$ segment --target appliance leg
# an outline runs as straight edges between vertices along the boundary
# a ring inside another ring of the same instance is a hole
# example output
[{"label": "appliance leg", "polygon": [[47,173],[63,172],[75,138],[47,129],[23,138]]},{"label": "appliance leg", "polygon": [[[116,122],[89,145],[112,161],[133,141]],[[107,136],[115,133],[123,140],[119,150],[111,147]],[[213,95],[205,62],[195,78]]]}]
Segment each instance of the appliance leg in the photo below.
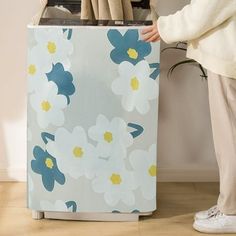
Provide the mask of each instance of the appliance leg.
[{"label": "appliance leg", "polygon": [[44,218],[44,212],[43,212],[32,210],[32,218],[36,220],[39,220]]}]

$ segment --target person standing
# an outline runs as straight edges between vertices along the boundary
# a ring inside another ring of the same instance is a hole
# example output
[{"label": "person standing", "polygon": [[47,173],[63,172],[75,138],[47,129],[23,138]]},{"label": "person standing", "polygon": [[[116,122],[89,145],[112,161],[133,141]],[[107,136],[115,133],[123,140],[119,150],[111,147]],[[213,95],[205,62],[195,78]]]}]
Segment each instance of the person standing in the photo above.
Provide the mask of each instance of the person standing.
[{"label": "person standing", "polygon": [[186,56],[199,62],[203,67],[207,69],[208,77],[208,85],[210,112],[214,146],[219,169],[220,183],[220,193],[218,199],[217,204],[208,210],[196,213],[193,228],[201,232],[210,233],[236,233],[236,0],[193,0],[181,10],[173,14],[166,16],[160,16],[157,21],[151,26],[145,27],[142,32],[144,40],[148,42],[155,42],[161,39],[168,44],[180,41],[188,41],[187,53]]}]

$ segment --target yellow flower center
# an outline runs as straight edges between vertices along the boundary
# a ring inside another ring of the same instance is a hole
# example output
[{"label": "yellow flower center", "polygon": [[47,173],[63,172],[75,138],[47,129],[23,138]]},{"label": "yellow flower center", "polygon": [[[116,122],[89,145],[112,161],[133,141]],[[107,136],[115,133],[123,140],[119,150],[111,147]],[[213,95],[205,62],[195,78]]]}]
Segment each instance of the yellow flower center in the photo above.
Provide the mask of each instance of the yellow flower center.
[{"label": "yellow flower center", "polygon": [[138,81],[137,77],[133,77],[132,79],[131,77],[130,87],[131,85],[132,90],[134,90],[134,91],[139,89],[139,79]]},{"label": "yellow flower center", "polygon": [[52,169],[54,165],[52,159],[50,158],[46,158],[45,163],[45,165],[48,167],[46,168]]},{"label": "yellow flower center", "polygon": [[73,150],[73,155],[77,158],[81,158],[82,157],[84,153],[82,148],[80,147],[75,147]]},{"label": "yellow flower center", "polygon": [[32,64],[31,65],[30,64],[28,68],[28,72],[30,75],[34,75],[36,72],[36,66]]},{"label": "yellow flower center", "polygon": [[56,51],[56,44],[53,42],[49,41],[47,47],[48,51],[50,54],[54,54]]},{"label": "yellow flower center", "polygon": [[127,51],[127,53],[131,59],[137,59],[138,57],[138,53],[135,49],[131,48],[130,47]]},{"label": "yellow flower center", "polygon": [[51,104],[47,101],[43,101],[41,104],[41,107],[43,111],[48,112],[51,108]]},{"label": "yellow flower center", "polygon": [[151,165],[148,171],[150,176],[155,177],[157,173],[157,169],[156,165],[152,165],[152,167]]},{"label": "yellow flower center", "polygon": [[104,140],[108,142],[109,143],[113,140],[113,136],[112,133],[107,131],[107,132],[104,133]]},{"label": "yellow flower center", "polygon": [[117,174],[113,173],[111,177],[110,178],[110,179],[112,183],[112,184],[117,185],[119,185],[122,181],[122,180],[119,174]]}]

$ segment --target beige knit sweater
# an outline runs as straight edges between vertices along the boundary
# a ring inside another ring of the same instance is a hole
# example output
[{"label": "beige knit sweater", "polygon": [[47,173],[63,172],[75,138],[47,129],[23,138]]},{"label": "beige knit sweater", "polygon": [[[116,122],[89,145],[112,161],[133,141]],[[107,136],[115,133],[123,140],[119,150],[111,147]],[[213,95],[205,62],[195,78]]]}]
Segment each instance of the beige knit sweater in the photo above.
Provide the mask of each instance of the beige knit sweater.
[{"label": "beige knit sweater", "polygon": [[158,19],[157,24],[161,38],[167,43],[171,43],[179,41],[188,41],[187,57],[196,60],[207,69],[215,73],[232,78],[236,79],[236,0],[192,0],[190,4],[185,6],[182,10],[176,12],[175,14],[167,16],[162,16]]}]

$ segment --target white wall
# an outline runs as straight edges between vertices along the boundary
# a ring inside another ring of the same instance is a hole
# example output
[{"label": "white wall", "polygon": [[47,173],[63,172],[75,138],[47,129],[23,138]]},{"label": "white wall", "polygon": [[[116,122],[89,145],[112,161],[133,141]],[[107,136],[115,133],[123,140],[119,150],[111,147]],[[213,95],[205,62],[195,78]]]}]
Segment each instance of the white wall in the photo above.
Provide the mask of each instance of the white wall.
[{"label": "white wall", "polygon": [[27,35],[26,26],[39,7],[39,0],[31,0],[17,1],[19,0],[5,1],[1,0],[0,15],[0,66],[1,70],[0,103],[0,179],[9,179],[15,178],[20,179],[24,179],[25,175],[26,157],[26,72],[26,47]]},{"label": "white wall", "polygon": [[[200,73],[198,69],[191,66],[185,66],[176,70],[169,81],[166,77],[166,73],[169,67],[177,61],[183,58],[183,54],[171,51],[162,54],[161,59],[161,77],[159,123],[158,153],[159,181],[208,181],[217,179],[217,169],[212,141],[207,92],[207,83],[201,80],[199,75]],[[0,59],[1,77],[0,96],[0,180],[24,180],[26,169],[26,56],[27,34],[26,25],[39,8],[39,0],[14,0],[10,1],[1,1],[0,16]],[[171,13],[179,9],[189,1],[186,0],[159,0],[159,11],[160,15]],[[168,46],[162,44],[162,48]]]},{"label": "white wall", "polygon": [[[189,181],[193,180],[200,181],[208,180],[209,181],[218,179],[218,168],[216,164],[214,149],[213,145],[210,118],[208,99],[207,82],[201,79],[199,69],[193,66],[189,65],[182,66],[174,71],[171,79],[167,79],[166,75],[169,68],[175,63],[184,59],[184,52],[166,51],[161,56],[161,81],[160,96],[159,125],[158,155],[159,175],[159,180],[184,180]],[[159,15],[167,15],[175,12],[177,9],[181,9],[185,4],[189,3],[189,0],[180,0],[176,1],[170,0],[158,0],[159,11]],[[162,43],[162,48],[170,46]]]}]

